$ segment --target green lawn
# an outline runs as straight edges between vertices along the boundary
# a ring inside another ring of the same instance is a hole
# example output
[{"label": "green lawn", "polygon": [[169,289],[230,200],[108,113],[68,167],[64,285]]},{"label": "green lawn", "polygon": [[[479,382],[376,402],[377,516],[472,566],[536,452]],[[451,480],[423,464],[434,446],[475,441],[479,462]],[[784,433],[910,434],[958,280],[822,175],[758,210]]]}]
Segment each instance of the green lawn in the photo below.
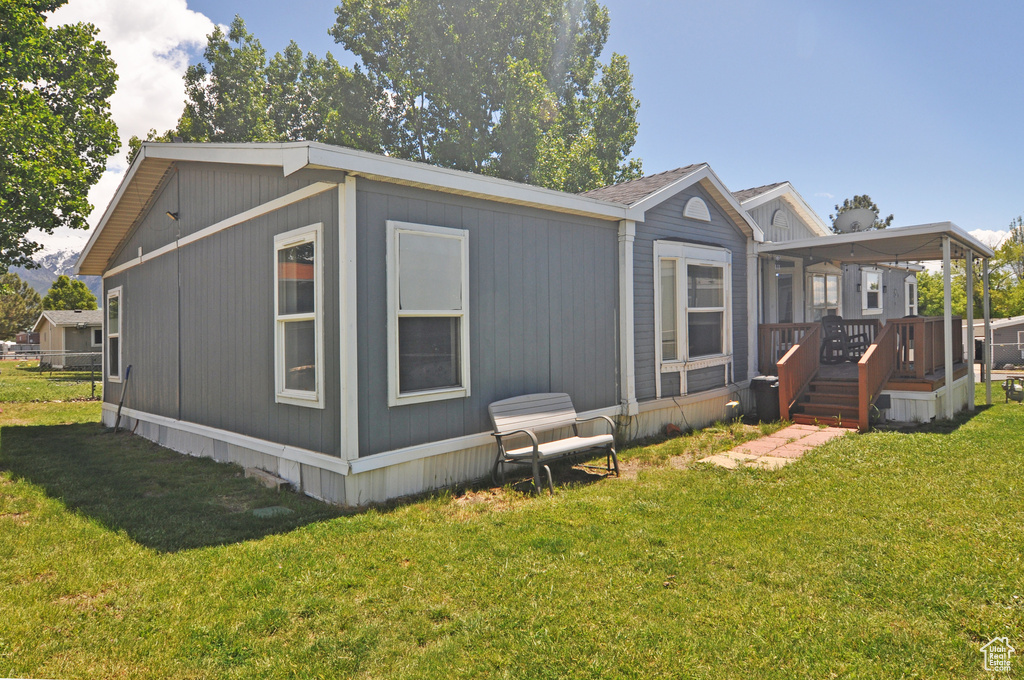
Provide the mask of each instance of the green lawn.
[{"label": "green lawn", "polygon": [[[425,677],[986,678],[979,647],[991,637],[1007,635],[1018,650],[1024,642],[1024,508],[1022,502],[1024,406],[999,404],[974,416],[914,433],[881,432],[837,439],[777,472],[669,465],[666,452],[708,451],[749,435],[735,426],[721,426],[718,437],[675,440],[623,455],[638,474],[559,488],[553,497],[482,488],[359,513],[344,513],[298,496],[259,489],[234,468],[165,452],[141,439],[106,433],[97,423],[98,403],[0,405],[0,677],[307,677],[421,678]],[[249,510],[279,504],[295,511],[286,517],[258,520]]]},{"label": "green lawn", "polygon": [[0,361],[0,402],[34,402],[75,401],[90,399],[99,399],[102,395],[102,377],[98,367],[93,373],[89,370],[57,370],[51,371],[45,368],[40,373],[38,360]]}]

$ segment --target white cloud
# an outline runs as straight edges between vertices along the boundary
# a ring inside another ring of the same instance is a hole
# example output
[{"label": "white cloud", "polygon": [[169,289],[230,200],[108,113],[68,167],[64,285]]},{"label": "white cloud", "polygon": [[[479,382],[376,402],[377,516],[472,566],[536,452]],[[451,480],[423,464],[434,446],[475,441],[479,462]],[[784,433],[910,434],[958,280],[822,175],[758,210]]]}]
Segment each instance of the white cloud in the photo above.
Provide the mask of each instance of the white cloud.
[{"label": "white cloud", "polygon": [[830,193],[826,192],[819,192],[814,194],[815,197],[820,197],[830,199],[828,200],[834,199],[834,195]]},{"label": "white cloud", "polygon": [[[185,95],[182,77],[189,62],[195,59],[206,43],[206,37],[214,28],[213,22],[204,15],[188,9],[185,0],[140,1],[136,0],[72,0],[52,14],[47,23],[54,25],[87,21],[99,28],[99,37],[109,48],[119,76],[117,90],[111,100],[111,113],[118,127],[123,149],[108,161],[107,172],[89,194],[90,201],[95,207],[88,223],[95,226],[116,190],[127,167],[125,160],[128,139],[133,135],[144,137],[151,127],[162,132],[175,126],[182,110]],[[30,235],[48,251],[83,247],[88,238],[88,232],[73,230],[60,230],[51,236],[34,232]]]},{"label": "white cloud", "polygon": [[989,230],[979,229],[968,232],[969,234],[982,243],[993,249],[998,248],[1009,235],[1009,230]]}]

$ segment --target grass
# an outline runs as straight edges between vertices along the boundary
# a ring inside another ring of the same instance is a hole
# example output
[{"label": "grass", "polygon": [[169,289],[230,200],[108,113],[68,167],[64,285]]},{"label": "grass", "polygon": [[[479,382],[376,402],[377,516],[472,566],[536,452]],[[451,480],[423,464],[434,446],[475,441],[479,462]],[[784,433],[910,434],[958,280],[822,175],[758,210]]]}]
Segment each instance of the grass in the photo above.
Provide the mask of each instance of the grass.
[{"label": "grass", "polygon": [[[531,497],[509,489],[477,489],[348,515],[287,493],[268,492],[237,476],[238,469],[167,453],[137,438],[105,433],[89,414],[62,406],[57,425],[44,413],[50,405],[33,404],[0,434],[0,676],[258,678],[414,677],[987,678],[978,648],[991,637],[1007,635],[1017,649],[1024,633],[1024,506],[1021,501],[1024,406],[998,404],[975,415],[915,433],[881,432],[836,439],[780,471],[665,466],[670,451],[703,452],[749,434],[737,426],[722,426],[721,433],[673,439],[623,456],[643,464],[636,477],[560,488],[554,496]],[[289,525],[267,526],[246,510],[266,503],[294,508]]]},{"label": "grass", "polygon": [[36,402],[77,401],[102,398],[102,377],[98,368],[94,373],[87,370],[59,370],[39,372],[39,360],[20,360],[18,361],[0,361],[0,402]]}]

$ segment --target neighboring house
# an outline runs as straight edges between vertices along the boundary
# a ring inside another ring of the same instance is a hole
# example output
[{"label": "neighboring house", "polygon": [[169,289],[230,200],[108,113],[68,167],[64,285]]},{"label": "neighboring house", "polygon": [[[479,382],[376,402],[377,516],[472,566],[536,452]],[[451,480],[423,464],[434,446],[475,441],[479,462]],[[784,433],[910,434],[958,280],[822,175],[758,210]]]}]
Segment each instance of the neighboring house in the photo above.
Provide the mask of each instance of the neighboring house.
[{"label": "neighboring house", "polygon": [[[990,320],[991,362],[993,369],[1005,369],[1024,365],[1024,316]],[[984,321],[979,321],[974,323],[974,337],[978,340],[985,338]]]},{"label": "neighboring house", "polygon": [[[759,312],[762,323],[794,323],[819,320],[827,314],[858,318],[885,320],[917,315],[918,294],[916,275],[923,267],[913,263],[838,264],[831,261],[805,262],[803,258],[776,255],[761,257],[762,306]],[[787,181],[735,192],[734,194],[743,207],[765,232],[767,242],[780,243],[802,239],[832,236],[833,232]]]},{"label": "neighboring house", "polygon": [[102,348],[103,340],[102,324],[103,318],[103,310],[44,310],[32,329],[39,335],[39,349],[41,353],[41,362],[56,368],[87,368],[91,366],[100,367],[98,355]]},{"label": "neighboring house", "polygon": [[[706,164],[693,165],[578,196],[322,144],[301,142],[278,144],[144,144],[82,253],[76,273],[104,276],[104,422],[111,423],[131,366],[124,412],[135,432],[176,450],[263,469],[285,478],[310,495],[353,506],[485,477],[496,451],[487,415],[489,402],[534,392],[567,392],[582,415],[617,415],[624,439],[656,433],[668,422],[696,428],[726,416],[733,398],[749,406],[749,378],[764,370],[760,345],[777,354],[781,346],[763,341],[758,263],[796,258],[810,275],[821,261],[842,263],[850,247],[844,235],[813,235],[813,252],[804,252],[808,239],[765,243],[765,231]],[[895,251],[936,258],[935,242],[956,243],[957,253],[993,254],[946,222],[870,236],[851,264],[870,264]]]}]

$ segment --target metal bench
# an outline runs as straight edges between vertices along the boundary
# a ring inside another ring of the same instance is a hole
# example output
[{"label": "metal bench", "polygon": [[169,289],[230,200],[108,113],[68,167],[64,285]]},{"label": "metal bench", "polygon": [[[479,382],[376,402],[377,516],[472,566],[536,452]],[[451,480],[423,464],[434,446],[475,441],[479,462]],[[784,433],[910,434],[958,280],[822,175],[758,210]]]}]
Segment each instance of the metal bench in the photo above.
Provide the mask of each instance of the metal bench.
[{"label": "metal bench", "polygon": [[[560,393],[545,393],[519,396],[491,403],[488,408],[498,448],[498,452],[492,471],[492,479],[496,485],[502,485],[504,476],[504,464],[531,465],[537,494],[541,490],[540,468],[547,472],[549,492],[553,493],[553,481],[548,462],[589,450],[607,448],[606,471],[619,473],[613,434],[615,427],[614,422],[607,416],[579,419],[568,394]],[[579,435],[578,424],[604,419],[610,427],[611,433],[583,437]],[[541,443],[537,434],[570,427],[574,436]],[[507,448],[506,439],[523,436],[530,440],[530,446]]]}]

